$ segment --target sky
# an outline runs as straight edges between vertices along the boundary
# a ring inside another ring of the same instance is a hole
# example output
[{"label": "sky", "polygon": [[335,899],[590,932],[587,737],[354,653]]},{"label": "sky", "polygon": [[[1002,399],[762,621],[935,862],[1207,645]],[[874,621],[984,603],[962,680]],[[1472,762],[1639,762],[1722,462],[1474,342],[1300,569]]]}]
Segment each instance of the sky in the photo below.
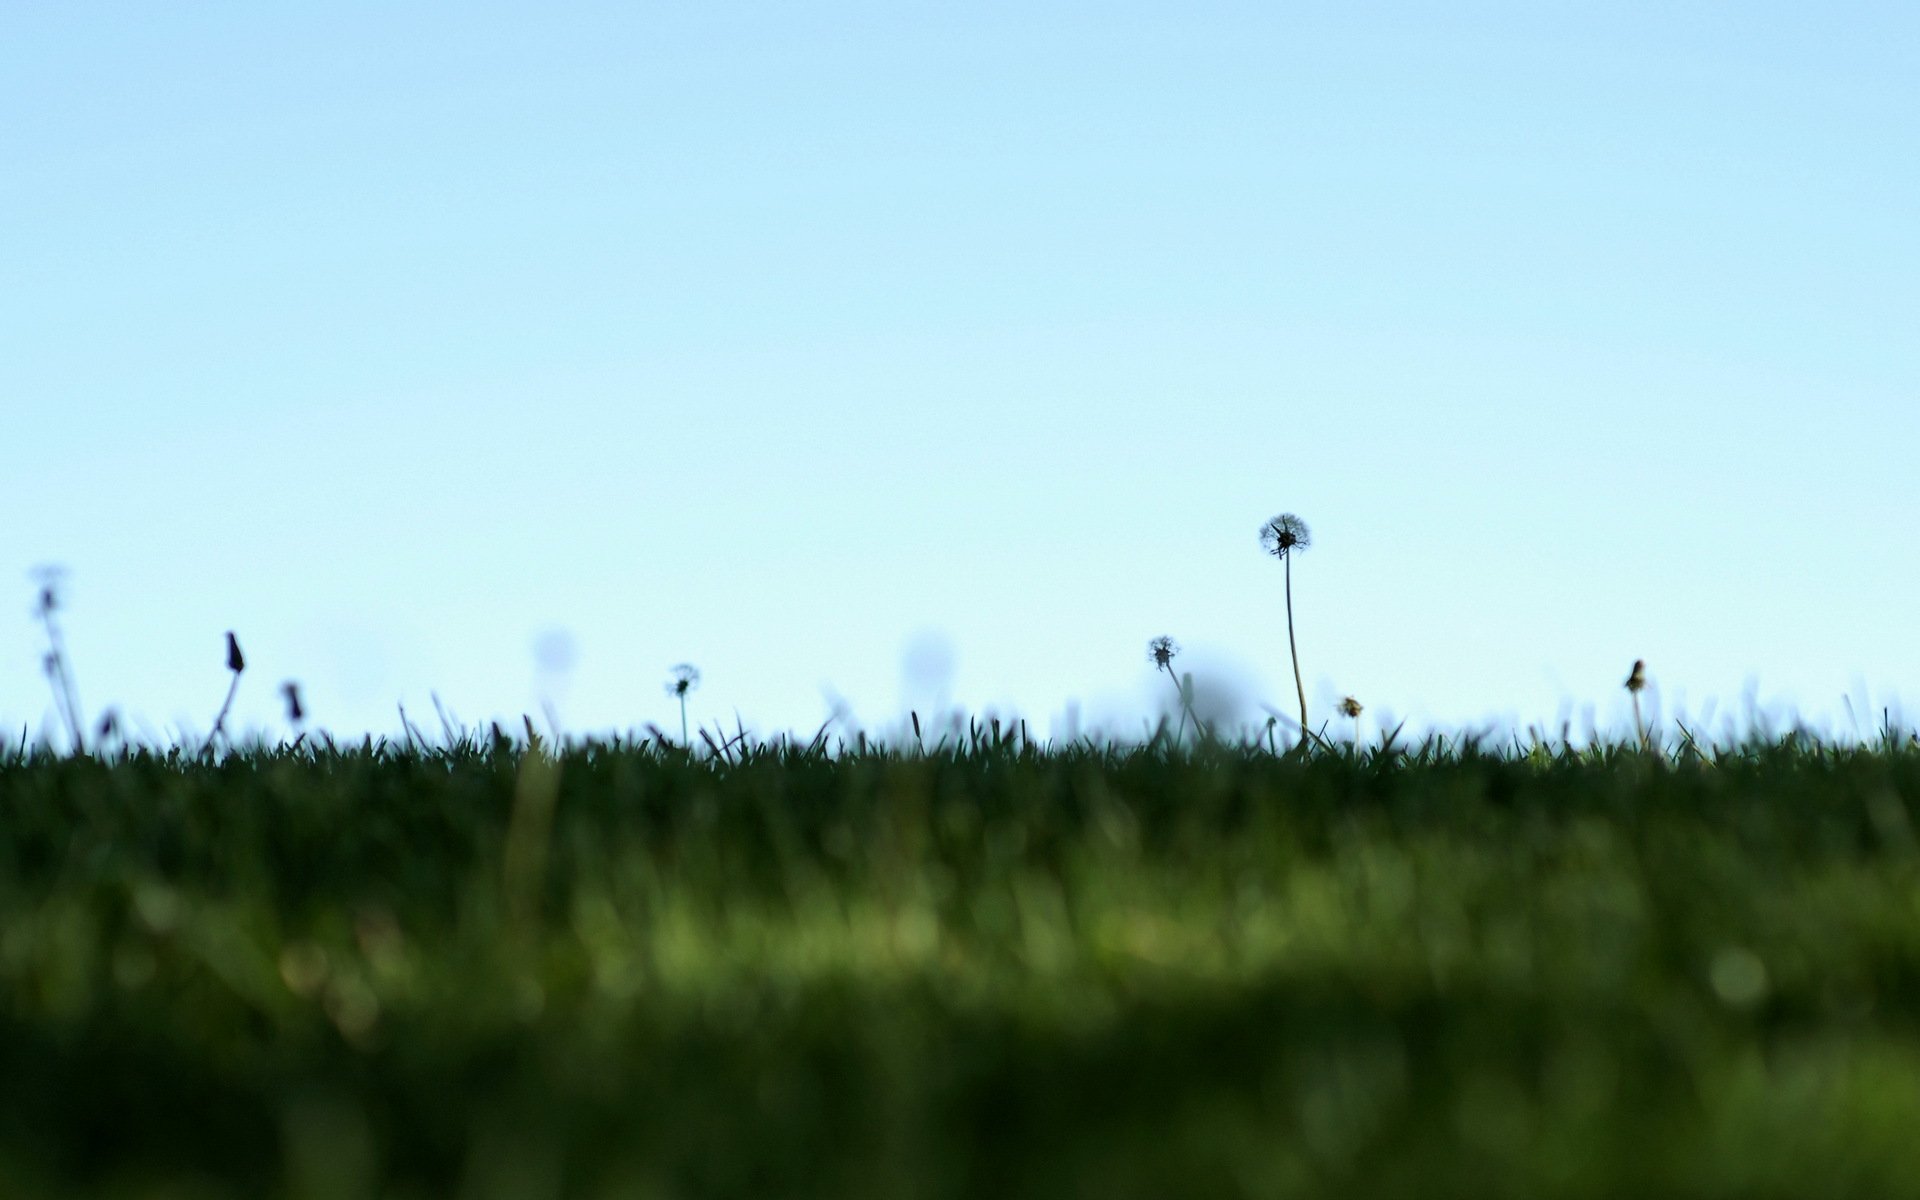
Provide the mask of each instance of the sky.
[{"label": "sky", "polygon": [[224,632],[236,631],[248,657],[232,724],[283,737],[282,680],[300,682],[313,723],[344,733],[437,727],[435,695],[459,722],[552,720],[572,734],[679,726],[667,669],[697,664],[692,720],[755,729],[894,728],[908,710],[1024,714],[1038,734],[1146,728],[1175,695],[1145,655],[1149,637],[1172,635],[1207,702],[1235,721],[1295,710],[1281,567],[1257,543],[1262,521],[1292,511],[1313,529],[1291,581],[1301,674],[1316,727],[1346,693],[1411,729],[1631,724],[1622,679],[1643,657],[1663,722],[1757,711],[1845,733],[1919,685],[1916,444],[1920,444],[1920,8],[1906,3],[969,3],[109,4],[10,3],[0,31],[0,597],[0,727],[58,740],[30,571],[64,565],[63,626],[83,706],[162,739],[204,734],[227,689]]}]

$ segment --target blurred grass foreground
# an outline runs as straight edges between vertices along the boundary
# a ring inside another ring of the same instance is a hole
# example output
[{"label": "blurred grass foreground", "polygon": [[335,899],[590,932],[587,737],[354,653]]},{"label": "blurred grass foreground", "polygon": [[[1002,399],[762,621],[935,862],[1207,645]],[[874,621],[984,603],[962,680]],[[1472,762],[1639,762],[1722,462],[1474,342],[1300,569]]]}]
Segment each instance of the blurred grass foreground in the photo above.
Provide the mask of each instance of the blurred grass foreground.
[{"label": "blurred grass foreground", "polygon": [[548,750],[500,741],[451,747],[0,755],[0,1194],[9,1197],[911,1197],[1920,1196],[1920,754],[1908,744],[1849,750],[1788,739],[1671,763],[1633,750],[1274,754],[1246,749],[968,747],[934,753],[731,748],[725,760],[615,743]]}]

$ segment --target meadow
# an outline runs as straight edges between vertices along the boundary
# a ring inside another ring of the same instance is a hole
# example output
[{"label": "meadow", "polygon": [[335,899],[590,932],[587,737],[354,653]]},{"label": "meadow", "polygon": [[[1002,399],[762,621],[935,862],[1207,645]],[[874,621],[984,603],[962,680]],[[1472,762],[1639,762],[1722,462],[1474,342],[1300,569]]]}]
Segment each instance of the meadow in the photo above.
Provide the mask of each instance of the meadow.
[{"label": "meadow", "polygon": [[934,748],[731,743],[692,754],[661,740],[553,745],[522,737],[57,755],[28,747],[0,753],[0,1180],[8,1197],[783,1197],[1920,1196],[1920,751],[1897,733],[1851,748],[1794,736],[1705,749],[1430,743],[1404,748],[1034,744],[979,732]]}]

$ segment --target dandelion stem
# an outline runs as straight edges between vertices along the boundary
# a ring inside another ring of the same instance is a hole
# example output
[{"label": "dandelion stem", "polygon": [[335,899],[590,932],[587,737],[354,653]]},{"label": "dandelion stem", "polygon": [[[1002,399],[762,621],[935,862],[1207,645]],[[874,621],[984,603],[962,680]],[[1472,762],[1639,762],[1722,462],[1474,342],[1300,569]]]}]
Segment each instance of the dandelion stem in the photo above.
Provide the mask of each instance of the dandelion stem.
[{"label": "dandelion stem", "polygon": [[1288,623],[1289,645],[1295,677],[1303,742],[1308,729],[1306,704],[1299,666],[1295,639],[1293,611],[1291,599],[1291,554],[1284,555],[1286,604]]},{"label": "dandelion stem", "polygon": [[56,694],[56,707],[68,727],[75,754],[85,753],[84,731],[77,691],[69,668],[61,635],[51,606],[43,606],[42,614],[51,648],[49,658],[49,672]]},{"label": "dandelion stem", "polygon": [[[241,675],[240,671],[233,672],[228,693],[216,717],[208,737],[209,748],[217,738],[224,735],[224,724],[236,695]],[[232,740],[228,735],[230,745]]]},{"label": "dandelion stem", "polygon": [[1183,736],[1189,710],[1186,691],[1180,680],[1175,674],[1169,664],[1163,668],[1176,690],[1176,694],[1180,702],[1180,717],[1175,739],[1177,743]]}]

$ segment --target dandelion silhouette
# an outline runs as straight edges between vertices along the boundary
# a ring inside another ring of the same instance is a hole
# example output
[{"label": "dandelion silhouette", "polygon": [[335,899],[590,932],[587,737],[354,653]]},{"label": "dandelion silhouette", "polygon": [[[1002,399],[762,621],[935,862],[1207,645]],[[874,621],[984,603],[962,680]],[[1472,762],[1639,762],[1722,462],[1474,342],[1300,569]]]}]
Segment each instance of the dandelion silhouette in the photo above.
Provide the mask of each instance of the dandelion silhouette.
[{"label": "dandelion silhouette", "polygon": [[61,606],[60,593],[66,573],[60,566],[46,565],[35,568],[30,574],[40,588],[35,613],[44,624],[49,647],[43,663],[59,714],[67,726],[75,753],[85,752],[84,726],[78,694],[68,662],[60,627],[56,618]]},{"label": "dandelion silhouette", "polygon": [[686,702],[687,694],[698,686],[700,679],[700,672],[690,664],[682,663],[671,668],[669,680],[665,686],[666,693],[679,701],[682,719],[682,736],[683,744],[690,745],[688,729]]},{"label": "dandelion silhouette", "polygon": [[1172,661],[1179,652],[1179,647],[1171,637],[1162,635],[1153,639],[1148,643],[1148,658],[1158,669],[1165,672],[1175,687],[1181,706],[1180,722],[1176,735],[1176,741],[1184,734],[1184,728],[1190,709],[1190,705],[1187,690],[1172,670]]},{"label": "dandelion silhouette", "polygon": [[1649,748],[1648,736],[1643,720],[1639,694],[1646,687],[1645,665],[1644,660],[1636,659],[1624,684],[1631,697],[1634,711],[1636,727],[1643,752]]},{"label": "dandelion silhouette", "polygon": [[[227,653],[227,669],[233,674],[229,690],[213,724],[208,740],[209,747],[224,731],[224,724],[236,695],[241,676],[245,668],[245,660],[234,632],[230,631],[226,633]],[[232,739],[228,737],[230,745]]]},{"label": "dandelion silhouette", "polygon": [[1285,582],[1290,654],[1294,671],[1300,712],[1301,737],[1303,746],[1309,730],[1306,705],[1298,661],[1291,597],[1291,560],[1296,551],[1307,549],[1311,544],[1311,533],[1305,522],[1292,513],[1281,513],[1263,524],[1260,533],[1261,546],[1269,553],[1282,560],[1286,570]]},{"label": "dandelion silhouette", "polygon": [[1353,695],[1347,695],[1338,706],[1338,711],[1352,722],[1352,742],[1356,753],[1360,744],[1359,719],[1364,710],[1364,706]]}]

